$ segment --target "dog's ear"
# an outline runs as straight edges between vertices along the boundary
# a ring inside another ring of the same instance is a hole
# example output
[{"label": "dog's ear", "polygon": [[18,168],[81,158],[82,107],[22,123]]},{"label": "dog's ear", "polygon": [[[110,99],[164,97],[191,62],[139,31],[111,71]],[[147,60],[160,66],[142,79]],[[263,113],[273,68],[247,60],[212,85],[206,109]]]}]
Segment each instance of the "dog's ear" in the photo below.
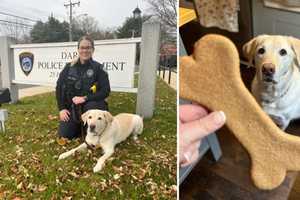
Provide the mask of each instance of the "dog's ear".
[{"label": "dog's ear", "polygon": [[288,37],[288,39],[294,52],[295,56],[295,61],[298,67],[300,67],[300,40],[296,38],[292,37]]},{"label": "dog's ear", "polygon": [[108,123],[111,123],[113,121],[113,117],[108,111],[104,111],[104,116]]},{"label": "dog's ear", "polygon": [[245,44],[244,43],[242,50],[243,48],[243,53],[245,57],[246,57],[249,62],[249,66],[254,66],[254,60],[256,49],[261,40],[267,37],[269,35],[262,35],[258,36],[254,38]]},{"label": "dog's ear", "polygon": [[81,115],[81,118],[84,123],[84,126],[86,124],[88,115],[89,115],[89,111],[87,111]]},{"label": "dog's ear", "polygon": [[74,58],[73,59],[70,64],[72,66],[73,66],[78,62],[79,58],[78,56]]}]

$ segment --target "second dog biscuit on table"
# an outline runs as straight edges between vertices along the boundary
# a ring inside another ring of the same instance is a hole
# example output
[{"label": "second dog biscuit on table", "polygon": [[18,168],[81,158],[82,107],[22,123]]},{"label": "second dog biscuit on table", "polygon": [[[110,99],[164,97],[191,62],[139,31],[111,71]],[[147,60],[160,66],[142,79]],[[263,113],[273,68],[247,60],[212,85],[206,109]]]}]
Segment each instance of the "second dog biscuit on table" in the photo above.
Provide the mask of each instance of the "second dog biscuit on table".
[{"label": "second dog biscuit on table", "polygon": [[287,170],[300,171],[300,138],[287,134],[277,127],[267,115],[263,111],[249,92],[242,81],[239,68],[239,56],[235,46],[229,39],[219,35],[210,34],[205,36],[198,41],[195,46],[193,55],[180,58],[179,85],[179,94],[181,98],[187,99],[201,104],[212,110],[221,110],[225,112],[227,120],[226,124],[236,137],[249,153],[251,160],[251,175],[255,185],[261,189],[274,189],[282,183],[285,177]]}]

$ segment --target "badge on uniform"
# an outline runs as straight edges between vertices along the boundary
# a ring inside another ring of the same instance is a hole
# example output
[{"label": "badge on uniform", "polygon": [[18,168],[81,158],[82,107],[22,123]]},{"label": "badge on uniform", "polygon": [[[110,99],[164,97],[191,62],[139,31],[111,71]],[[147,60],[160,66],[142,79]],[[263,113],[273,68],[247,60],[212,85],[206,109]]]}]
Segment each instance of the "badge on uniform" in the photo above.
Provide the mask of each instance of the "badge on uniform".
[{"label": "badge on uniform", "polygon": [[28,76],[31,71],[32,71],[34,59],[34,55],[32,53],[28,52],[24,52],[20,54],[19,55],[19,60],[21,68],[25,75]]},{"label": "badge on uniform", "polygon": [[86,73],[88,77],[92,77],[94,73],[93,69],[88,69],[86,72]]},{"label": "badge on uniform", "polygon": [[94,84],[90,87],[90,90],[93,94],[96,93],[97,89],[96,83]]}]

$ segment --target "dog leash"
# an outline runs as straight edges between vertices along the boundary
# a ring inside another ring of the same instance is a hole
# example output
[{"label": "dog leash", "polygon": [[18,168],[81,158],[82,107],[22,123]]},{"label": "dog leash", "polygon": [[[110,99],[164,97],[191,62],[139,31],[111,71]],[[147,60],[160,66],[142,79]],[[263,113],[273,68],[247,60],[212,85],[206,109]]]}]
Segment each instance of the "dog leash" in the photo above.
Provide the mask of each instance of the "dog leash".
[{"label": "dog leash", "polygon": [[95,150],[96,148],[96,146],[94,147],[86,142],[86,140],[84,140],[84,142],[87,146],[87,148],[91,150]]},{"label": "dog leash", "polygon": [[83,109],[83,106],[81,104],[77,105],[76,106],[73,102],[71,106],[72,117],[75,122],[80,124],[80,134],[81,142],[85,141],[84,140],[85,135],[84,132],[84,127],[83,122],[81,118],[82,113]]},{"label": "dog leash", "polygon": [[79,119],[80,125],[80,127],[81,131],[80,129],[81,133],[80,132],[81,135],[81,141],[85,141],[85,140],[84,125],[82,119],[81,118],[83,106],[80,104],[79,103],[78,108]]}]

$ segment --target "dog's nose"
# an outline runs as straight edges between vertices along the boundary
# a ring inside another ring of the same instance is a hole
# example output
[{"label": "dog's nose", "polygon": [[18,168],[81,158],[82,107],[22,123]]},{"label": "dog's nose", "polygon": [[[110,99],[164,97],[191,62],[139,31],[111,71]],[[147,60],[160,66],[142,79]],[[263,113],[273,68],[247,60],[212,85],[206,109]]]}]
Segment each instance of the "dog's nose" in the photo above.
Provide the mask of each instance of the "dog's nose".
[{"label": "dog's nose", "polygon": [[271,63],[265,63],[264,65],[263,63],[262,69],[262,73],[265,75],[273,75],[275,72],[275,65]]},{"label": "dog's nose", "polygon": [[90,124],[92,125],[89,125],[90,130],[93,131],[95,129],[95,125],[94,124]]}]

